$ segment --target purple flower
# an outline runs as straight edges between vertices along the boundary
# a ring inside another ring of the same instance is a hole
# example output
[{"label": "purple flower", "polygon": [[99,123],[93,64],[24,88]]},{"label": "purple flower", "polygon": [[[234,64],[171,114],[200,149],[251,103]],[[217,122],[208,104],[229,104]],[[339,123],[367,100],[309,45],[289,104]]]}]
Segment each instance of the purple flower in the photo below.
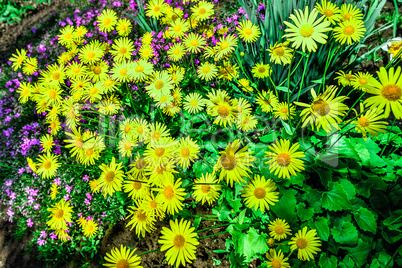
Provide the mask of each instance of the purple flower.
[{"label": "purple flower", "polygon": [[42,246],[46,244],[46,241],[42,239],[38,239],[37,244],[40,246]]},{"label": "purple flower", "polygon": [[35,224],[31,221],[31,218],[28,218],[27,222],[27,226],[30,227],[31,227]]},{"label": "purple flower", "polygon": [[50,236],[51,240],[53,240],[57,239],[57,235],[56,235],[53,233],[51,233]]},{"label": "purple flower", "polygon": [[46,238],[47,234],[46,231],[41,231],[40,238]]},{"label": "purple flower", "polygon": [[65,188],[67,193],[71,193],[71,191],[73,187],[68,185],[67,184]]},{"label": "purple flower", "polygon": [[89,181],[89,177],[90,176],[86,175],[82,178],[83,181],[88,182]]},{"label": "purple flower", "polygon": [[37,210],[38,210],[40,206],[37,202],[34,206],[34,209]]},{"label": "purple flower", "polygon": [[8,209],[7,214],[10,218],[13,217],[14,213],[11,209]]},{"label": "purple flower", "polygon": [[5,183],[5,185],[9,187],[10,186],[12,185],[13,181],[14,180],[7,180]]}]

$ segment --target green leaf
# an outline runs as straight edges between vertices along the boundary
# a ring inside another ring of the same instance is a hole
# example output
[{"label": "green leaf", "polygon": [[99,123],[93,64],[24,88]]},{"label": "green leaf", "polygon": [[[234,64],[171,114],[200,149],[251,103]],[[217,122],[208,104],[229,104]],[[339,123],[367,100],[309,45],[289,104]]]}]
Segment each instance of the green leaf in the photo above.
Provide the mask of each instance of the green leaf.
[{"label": "green leaf", "polygon": [[258,233],[254,228],[250,228],[247,234],[236,232],[234,236],[235,245],[237,241],[237,245],[235,248],[237,254],[245,256],[245,261],[249,263],[256,254],[263,254],[269,249],[263,236]]},{"label": "green leaf", "polygon": [[305,200],[308,202],[311,207],[313,207],[316,213],[320,213],[322,211],[322,207],[321,198],[322,195],[319,190],[313,189],[309,190],[306,190],[306,194],[304,195]]},{"label": "green leaf", "polygon": [[377,224],[376,219],[373,213],[370,210],[360,207],[357,212],[351,212],[354,214],[354,218],[356,221],[358,225],[362,230],[372,232],[370,233],[376,234],[377,228]]},{"label": "green leaf", "polygon": [[350,200],[356,196],[356,189],[353,183],[352,183],[347,179],[340,179],[339,182],[343,187],[346,193],[349,200]]},{"label": "green leaf", "polygon": [[306,208],[306,204],[304,203],[299,203],[296,207],[297,214],[301,221],[302,222],[310,220],[313,217],[314,213],[314,209],[311,207],[310,206],[307,210]]},{"label": "green leaf", "polygon": [[275,131],[273,132],[272,132],[259,138],[261,142],[266,143],[270,143],[276,140],[278,136],[277,137],[277,132]]},{"label": "green leaf", "polygon": [[212,141],[209,141],[204,143],[205,149],[213,153],[218,154],[219,154],[219,151],[215,148],[211,142]]},{"label": "green leaf", "polygon": [[365,242],[361,239],[358,239],[358,243],[357,246],[349,248],[348,247],[349,254],[346,255],[347,258],[349,256],[353,258],[358,268],[359,267],[363,266],[366,264],[367,258],[371,250],[371,246],[370,244]]},{"label": "green leaf", "polygon": [[277,217],[282,218],[288,221],[288,222],[292,222],[293,218],[295,217],[295,213],[294,213],[296,206],[296,198],[292,191],[290,190],[283,190],[282,192],[283,194],[278,203],[271,207],[271,210],[275,213]]},{"label": "green leaf", "polygon": [[341,244],[344,245],[352,246],[356,244],[358,240],[358,232],[356,228],[352,223],[348,222],[343,222],[342,226],[339,228],[336,226],[331,229],[331,233],[333,237],[336,242]]},{"label": "green leaf", "polygon": [[321,240],[325,241],[329,241],[328,240],[330,234],[329,225],[329,220],[326,218],[322,217],[318,217],[314,220],[310,220],[308,223],[309,225],[312,229],[316,229],[317,233]]},{"label": "green leaf", "polygon": [[328,258],[326,253],[322,253],[319,259],[319,263],[318,261],[319,267],[324,268],[337,268],[337,258],[333,255],[332,254],[330,258]]},{"label": "green leaf", "polygon": [[346,210],[351,209],[352,206],[342,185],[337,182],[336,183],[332,182],[329,184],[330,191],[324,192],[322,195],[322,207],[327,209],[331,211],[337,211],[341,210],[346,209]]}]

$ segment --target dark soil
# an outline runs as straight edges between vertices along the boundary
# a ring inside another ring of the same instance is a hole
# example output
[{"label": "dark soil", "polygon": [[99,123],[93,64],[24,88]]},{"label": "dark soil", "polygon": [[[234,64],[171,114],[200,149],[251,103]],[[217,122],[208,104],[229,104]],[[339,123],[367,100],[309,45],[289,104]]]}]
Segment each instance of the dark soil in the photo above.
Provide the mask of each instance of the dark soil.
[{"label": "dark soil", "polygon": [[[0,53],[14,48],[18,40],[23,36],[26,31],[31,31],[33,27],[37,24],[45,21],[50,16],[52,12],[59,12],[63,6],[70,4],[70,0],[52,0],[51,3],[42,3],[38,5],[35,4],[36,1],[32,1],[31,6],[36,7],[36,10],[29,10],[24,14],[24,18],[22,18],[21,22],[10,24],[5,23],[0,23]],[[21,2],[26,5],[25,1],[18,0],[13,2]]]}]

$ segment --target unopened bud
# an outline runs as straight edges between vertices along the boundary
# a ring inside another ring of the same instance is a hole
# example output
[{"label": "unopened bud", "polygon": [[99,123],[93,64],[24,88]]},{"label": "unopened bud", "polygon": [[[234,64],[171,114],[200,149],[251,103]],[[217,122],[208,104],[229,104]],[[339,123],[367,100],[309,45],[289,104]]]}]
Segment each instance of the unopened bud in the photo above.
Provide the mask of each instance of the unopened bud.
[{"label": "unopened bud", "polygon": [[269,248],[270,248],[274,247],[275,243],[274,239],[270,238],[267,240],[267,244]]}]

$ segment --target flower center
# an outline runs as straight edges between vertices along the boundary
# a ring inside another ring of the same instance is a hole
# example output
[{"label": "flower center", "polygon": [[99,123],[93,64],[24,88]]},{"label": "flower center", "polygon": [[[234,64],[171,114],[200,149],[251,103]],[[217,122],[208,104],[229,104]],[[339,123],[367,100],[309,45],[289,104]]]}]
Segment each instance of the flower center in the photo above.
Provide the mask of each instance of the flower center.
[{"label": "flower center", "polygon": [[86,154],[88,157],[92,156],[94,152],[93,148],[90,148],[86,150]]},{"label": "flower center", "polygon": [[182,29],[182,25],[177,25],[174,27],[174,31],[177,33],[179,33]]},{"label": "flower center", "polygon": [[184,247],[185,243],[185,240],[183,236],[181,235],[176,235],[174,238],[174,245],[175,247],[180,249]]},{"label": "flower center", "polygon": [[332,17],[334,14],[332,10],[328,9],[327,9],[323,12],[326,17]]},{"label": "flower center", "polygon": [[94,67],[93,72],[97,75],[99,75],[102,71],[102,70],[99,66],[95,66],[97,67]]},{"label": "flower center", "polygon": [[138,126],[137,129],[137,133],[141,135],[142,133],[143,135],[143,127],[142,126]]},{"label": "flower center", "polygon": [[120,28],[121,31],[125,31],[127,29],[126,25],[121,25]]},{"label": "flower center", "polygon": [[381,91],[382,96],[388,100],[391,101],[396,101],[400,99],[402,95],[402,93],[401,89],[398,85],[392,84],[388,84],[390,85],[385,86]]},{"label": "flower center", "polygon": [[348,26],[343,29],[343,33],[346,35],[351,35],[355,33],[355,28],[352,26]]},{"label": "flower center", "polygon": [[175,49],[173,52],[174,55],[178,55],[180,53],[180,49]]},{"label": "flower center", "polygon": [[273,259],[271,262],[272,267],[275,268],[281,268],[281,264],[279,260],[277,259]]},{"label": "flower center", "polygon": [[157,150],[156,148],[155,154],[156,156],[161,157],[164,155],[165,151],[165,149],[163,148],[158,148]]},{"label": "flower center", "polygon": [[108,183],[114,182],[113,181],[115,177],[115,173],[113,171],[109,171],[105,176],[105,181]]},{"label": "flower center", "polygon": [[89,93],[92,95],[93,95],[97,94],[98,90],[96,87],[95,87],[91,88],[91,89]]},{"label": "flower center", "polygon": [[233,170],[236,166],[236,162],[237,162],[236,158],[234,154],[228,154],[230,155],[226,155],[222,156],[221,160],[221,164],[224,169],[229,170]]},{"label": "flower center", "polygon": [[155,132],[153,136],[155,139],[160,140],[158,139],[162,136],[161,135],[159,132]]},{"label": "flower center", "polygon": [[199,45],[199,42],[197,40],[193,40],[190,42],[191,46],[195,47]]},{"label": "flower center", "polygon": [[149,204],[151,208],[155,209],[157,206],[157,204],[153,199]]},{"label": "flower center", "polygon": [[91,59],[95,57],[95,53],[93,52],[89,52],[87,55],[88,58]]},{"label": "flower center", "polygon": [[130,126],[125,126],[124,130],[126,134],[130,132],[131,128]]},{"label": "flower center", "polygon": [[122,47],[119,49],[119,53],[123,55],[124,54],[126,54],[127,50],[127,48],[126,47]]},{"label": "flower center", "polygon": [[129,268],[130,266],[127,260],[126,259],[122,259],[118,261],[116,265],[116,268]]},{"label": "flower center", "polygon": [[46,161],[45,163],[44,161],[43,167],[47,170],[49,170],[50,169],[52,165],[51,161]]},{"label": "flower center", "polygon": [[223,104],[219,106],[217,111],[220,116],[222,117],[226,117],[230,114],[229,107],[227,105]]},{"label": "flower center", "polygon": [[182,157],[187,158],[190,154],[190,150],[187,148],[183,148],[181,151],[181,153]]},{"label": "flower center", "polygon": [[197,106],[198,102],[197,100],[191,100],[190,103],[190,105],[194,107]]},{"label": "flower center", "polygon": [[63,209],[58,209],[55,213],[55,215],[54,216],[58,219],[62,219],[64,215],[64,213]]},{"label": "flower center", "polygon": [[346,74],[344,78],[349,81],[351,81],[351,80],[354,76],[350,74]]},{"label": "flower center", "polygon": [[279,57],[283,56],[284,54],[285,53],[283,48],[282,47],[278,47],[273,50],[273,54],[274,54]]},{"label": "flower center", "polygon": [[224,41],[220,46],[221,51],[222,50],[226,49],[229,45],[229,42],[228,41]]},{"label": "flower center", "polygon": [[280,166],[285,167],[286,167],[290,164],[291,160],[291,158],[289,154],[290,153],[283,152],[281,153],[277,156],[277,162]]},{"label": "flower center", "polygon": [[202,185],[201,187],[201,191],[205,194],[209,193],[211,189],[211,186],[209,185]]},{"label": "flower center", "polygon": [[304,238],[299,238],[296,242],[296,244],[299,249],[303,249],[307,247],[307,240]]},{"label": "flower center", "polygon": [[209,66],[205,66],[202,68],[202,72],[205,74],[206,74],[210,73],[211,69]]},{"label": "flower center", "polygon": [[206,14],[206,11],[208,11],[204,8],[200,8],[198,11],[199,14],[202,15]]},{"label": "flower center", "polygon": [[132,150],[132,147],[131,149],[132,145],[131,142],[127,141],[126,141],[124,145],[124,149],[127,151]]},{"label": "flower center", "polygon": [[93,230],[94,229],[92,225],[88,225],[86,229],[87,231],[87,232],[91,233]]},{"label": "flower center", "polygon": [[110,25],[111,21],[111,19],[109,18],[105,18],[104,23],[106,26]]},{"label": "flower center", "polygon": [[134,182],[133,184],[133,188],[136,190],[138,190],[142,188],[142,183],[138,182]]},{"label": "flower center", "polygon": [[144,71],[144,67],[142,66],[138,66],[135,68],[135,72],[139,73]]},{"label": "flower center", "polygon": [[120,72],[120,75],[125,76],[127,73],[127,69],[123,68]]},{"label": "flower center", "polygon": [[29,93],[29,89],[24,89],[22,93],[23,96],[27,96]]},{"label": "flower center", "polygon": [[71,39],[72,36],[71,33],[67,33],[65,36],[66,41],[67,40]]},{"label": "flower center", "polygon": [[358,81],[359,84],[363,85],[368,84],[367,80],[364,78],[359,78]]},{"label": "flower center", "polygon": [[265,71],[265,67],[259,67],[258,70],[259,73],[264,73]]},{"label": "flower center", "polygon": [[280,112],[284,114],[287,114],[288,110],[288,109],[284,107],[280,109]]},{"label": "flower center", "polygon": [[344,15],[344,20],[347,21],[345,20],[350,20],[352,17],[353,16],[349,13],[348,13]]},{"label": "flower center", "polygon": [[72,69],[73,73],[77,74],[81,72],[80,71],[81,69],[77,67],[75,67],[74,69],[73,67],[73,71]]},{"label": "flower center", "polygon": [[173,199],[175,193],[173,187],[171,186],[166,186],[166,188],[164,190],[164,194],[166,198],[170,200]]},{"label": "flower center", "polygon": [[144,168],[146,164],[144,159],[142,158],[140,158],[136,163],[136,168],[138,169],[142,169]]},{"label": "flower center", "polygon": [[314,111],[318,113],[320,116],[324,116],[330,112],[330,107],[327,102],[324,101],[320,99],[314,102],[313,103],[313,107]]},{"label": "flower center", "polygon": [[249,36],[252,35],[253,31],[249,28],[245,28],[244,31],[245,35]]},{"label": "flower center", "polygon": [[154,12],[158,13],[161,9],[162,8],[158,5],[154,7],[153,10]]},{"label": "flower center", "polygon": [[362,117],[358,119],[358,124],[363,127],[366,127],[370,125],[368,124],[370,124],[368,119],[364,117]]},{"label": "flower center", "polygon": [[50,98],[55,99],[57,95],[57,92],[54,90],[50,90],[49,95]]},{"label": "flower center", "polygon": [[159,90],[163,88],[164,84],[164,82],[160,80],[158,80],[155,84],[155,88]]},{"label": "flower center", "polygon": [[60,73],[59,72],[55,72],[55,74],[54,72],[52,76],[53,80],[59,80],[60,78]]},{"label": "flower center", "polygon": [[279,234],[280,235],[284,233],[284,231],[282,227],[283,226],[276,226],[275,229],[275,233]]},{"label": "flower center", "polygon": [[138,211],[137,214],[137,219],[141,222],[145,222],[147,220],[147,216],[143,211],[142,209]]},{"label": "flower center", "polygon": [[307,24],[305,25],[304,25],[300,28],[300,32],[301,36],[305,37],[306,38],[311,37],[314,31],[313,27],[311,25]]},{"label": "flower center", "polygon": [[265,198],[266,194],[266,190],[264,188],[260,187],[259,187],[254,190],[254,194],[257,199],[261,199]]}]

